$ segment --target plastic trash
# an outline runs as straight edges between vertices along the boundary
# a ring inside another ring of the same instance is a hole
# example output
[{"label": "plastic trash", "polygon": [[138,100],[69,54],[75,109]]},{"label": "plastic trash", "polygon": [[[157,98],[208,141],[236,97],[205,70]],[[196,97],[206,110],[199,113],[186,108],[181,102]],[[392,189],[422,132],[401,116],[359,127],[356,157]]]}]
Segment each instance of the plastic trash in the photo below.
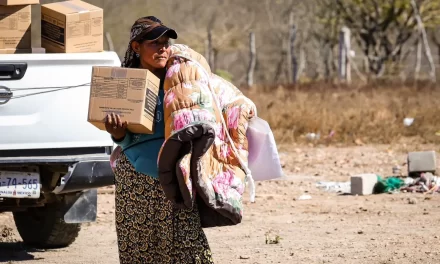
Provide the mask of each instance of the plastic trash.
[{"label": "plastic trash", "polygon": [[408,127],[412,125],[414,121],[414,118],[404,118],[403,123],[404,125]]},{"label": "plastic trash", "polygon": [[315,134],[317,133],[307,133],[306,135],[306,139],[310,141],[318,140],[320,139],[320,135],[319,133]]},{"label": "plastic trash", "polygon": [[311,200],[312,198],[310,195],[305,194],[301,195],[298,199],[299,200]]},{"label": "plastic trash", "polygon": [[320,182],[316,183],[316,187],[317,187],[324,190],[329,192],[333,192],[350,193],[351,187],[351,182]]},{"label": "plastic trash", "polygon": [[404,185],[406,186],[410,185],[414,183],[414,179],[410,177],[408,177],[404,179]]},{"label": "plastic trash", "polygon": [[392,174],[395,176],[400,176],[401,174],[401,169],[399,165],[395,165],[392,169]]}]

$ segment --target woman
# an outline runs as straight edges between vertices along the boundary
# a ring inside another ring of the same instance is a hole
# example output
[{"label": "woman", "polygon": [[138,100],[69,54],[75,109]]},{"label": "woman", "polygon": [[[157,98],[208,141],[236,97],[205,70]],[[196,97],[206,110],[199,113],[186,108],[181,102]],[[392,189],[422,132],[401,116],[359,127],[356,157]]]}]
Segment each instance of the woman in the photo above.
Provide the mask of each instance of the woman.
[{"label": "woman", "polygon": [[211,251],[201,226],[198,210],[196,206],[191,209],[176,209],[166,198],[158,180],[157,161],[160,149],[164,141],[163,99],[164,95],[163,85],[166,72],[166,65],[170,55],[170,49],[169,38],[176,39],[177,35],[175,31],[163,25],[159,19],[150,16],[138,19],[132,27],[130,41],[122,67],[147,69],[157,76],[161,81],[158,104],[156,112],[155,129],[154,134],[150,135],[142,134],[134,134],[126,130],[127,123],[117,115],[113,114],[107,116],[106,127],[112,138],[123,150],[118,158],[115,170],[116,202],[116,228],[117,232],[120,263],[124,264],[145,263],[165,264],[204,263],[213,263]]}]

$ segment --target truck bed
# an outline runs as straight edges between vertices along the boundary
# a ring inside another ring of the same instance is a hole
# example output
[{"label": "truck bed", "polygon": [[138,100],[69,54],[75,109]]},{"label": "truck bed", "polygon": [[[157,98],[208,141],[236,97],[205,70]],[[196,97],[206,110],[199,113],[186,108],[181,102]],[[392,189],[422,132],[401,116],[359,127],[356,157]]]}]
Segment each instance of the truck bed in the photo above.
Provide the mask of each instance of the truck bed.
[{"label": "truck bed", "polygon": [[[37,150],[102,147],[110,147],[114,145],[107,132],[99,130],[94,126],[87,122],[92,66],[120,66],[120,60],[115,52],[100,52],[96,53],[25,54],[4,54],[0,55],[0,115],[0,158],[0,162],[4,162],[7,155],[2,155],[2,151],[19,150]],[[81,159],[82,155],[67,157],[49,158],[35,157],[23,154],[20,160],[27,160],[45,161]],[[17,76],[17,71],[5,72],[14,65],[26,65]],[[18,159],[11,158],[8,162]],[[8,95],[12,98],[5,100]],[[14,79],[14,75],[19,77]]]}]

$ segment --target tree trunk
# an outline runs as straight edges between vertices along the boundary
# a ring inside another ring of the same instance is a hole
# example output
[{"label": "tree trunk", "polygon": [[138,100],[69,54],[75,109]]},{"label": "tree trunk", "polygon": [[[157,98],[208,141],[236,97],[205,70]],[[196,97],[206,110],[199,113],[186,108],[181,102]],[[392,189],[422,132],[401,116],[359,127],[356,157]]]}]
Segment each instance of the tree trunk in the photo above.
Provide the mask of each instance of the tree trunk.
[{"label": "tree trunk", "polygon": [[299,81],[299,79],[301,76],[306,66],[306,54],[303,48],[301,46],[299,49],[300,56],[299,57],[299,62],[298,67],[296,73],[296,78],[295,83]]},{"label": "tree trunk", "polygon": [[414,10],[414,15],[417,22],[418,28],[422,35],[422,38],[425,49],[425,54],[429,62],[431,70],[430,73],[430,77],[432,82],[436,82],[436,72],[434,63],[429,45],[425,28],[422,20],[416,3],[415,0],[411,0],[411,4]]},{"label": "tree trunk", "polygon": [[415,81],[416,81],[420,78],[419,77],[421,66],[422,49],[422,45],[421,34],[419,34],[418,39],[416,44],[417,48],[416,57],[416,62],[414,76]]},{"label": "tree trunk", "polygon": [[247,83],[248,87],[251,87],[254,83],[253,84],[254,77],[254,73],[256,62],[256,50],[255,37],[255,33],[253,32],[251,32],[249,36],[249,44],[250,56],[250,60],[248,68],[247,77]]},{"label": "tree trunk", "polygon": [[290,31],[289,45],[290,49],[291,71],[291,75],[290,73],[292,83],[296,83],[297,79],[298,66],[298,62],[297,58],[295,54],[295,47],[296,31],[296,26],[294,25],[292,25]]},{"label": "tree trunk", "polygon": [[214,53],[212,43],[212,32],[211,28],[208,28],[208,31],[207,36],[208,34],[207,41],[207,54],[208,54],[206,59],[208,60],[208,63],[211,68],[211,71],[213,71],[214,63]]},{"label": "tree trunk", "polygon": [[324,66],[324,79],[327,80],[330,78],[331,69],[330,62],[331,58],[330,57],[330,43],[325,43],[323,47],[323,54],[322,54]]},{"label": "tree trunk", "polygon": [[283,51],[281,54],[281,57],[279,62],[278,62],[274,77],[274,83],[279,83],[279,80],[283,71],[283,67],[286,55],[287,52]]},{"label": "tree trunk", "polygon": [[288,44],[289,50],[288,55],[289,57],[288,61],[290,65],[289,64],[288,75],[288,80],[292,83],[296,83],[297,79],[298,63],[297,58],[295,54],[295,42],[297,33],[297,29],[295,24],[294,21],[294,10],[293,7],[290,11],[289,18],[289,46]]},{"label": "tree trunk", "polygon": [[343,27],[340,32],[339,49],[339,76],[340,80],[346,81],[349,83],[351,80],[351,76],[350,65],[348,57],[350,55],[349,53],[351,49],[350,44],[350,31],[347,27]]}]

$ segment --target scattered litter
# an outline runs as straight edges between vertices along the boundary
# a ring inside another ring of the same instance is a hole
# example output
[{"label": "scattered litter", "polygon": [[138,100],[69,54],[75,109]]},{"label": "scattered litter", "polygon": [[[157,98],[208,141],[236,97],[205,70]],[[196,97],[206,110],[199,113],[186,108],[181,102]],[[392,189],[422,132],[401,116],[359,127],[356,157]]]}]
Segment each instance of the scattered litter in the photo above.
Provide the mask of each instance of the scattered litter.
[{"label": "scattered litter", "polygon": [[336,133],[334,130],[331,130],[327,136],[327,139],[330,139],[334,137]]},{"label": "scattered litter", "polygon": [[[347,182],[320,181],[316,183],[316,187],[325,191],[338,193],[362,195],[368,194],[395,193],[402,192],[409,193],[440,194],[440,176],[435,176],[436,162],[435,151],[425,151],[423,152],[410,152],[408,155],[408,162],[403,164],[395,164],[392,169],[392,176],[383,177],[376,174],[362,174],[351,176],[351,181]],[[300,196],[297,200],[309,200],[313,198],[309,195],[305,194]],[[408,174],[403,176],[401,166],[408,165]],[[364,176],[369,176],[368,181],[362,178],[361,181],[353,181],[354,178],[359,178]],[[412,199],[407,202],[413,205],[417,203],[417,199]],[[355,187],[361,191],[353,191],[351,187]]]},{"label": "scattered litter", "polygon": [[321,139],[320,138],[320,134],[318,133],[307,133],[306,135],[306,139],[310,141],[317,140]]},{"label": "scattered litter", "polygon": [[412,125],[414,121],[414,118],[404,118],[403,123],[404,125],[408,127]]},{"label": "scattered litter", "polygon": [[392,169],[392,174],[395,176],[400,176],[402,175],[401,168],[399,165],[395,165]]},{"label": "scattered litter", "polygon": [[406,177],[404,180],[404,185],[406,185],[404,186],[409,185],[414,183],[414,179],[410,177]]},{"label": "scattered litter", "polygon": [[272,230],[271,230],[265,233],[267,234],[265,234],[266,240],[266,244],[279,244],[281,242],[282,238],[281,236],[277,234],[275,235],[272,234]]},{"label": "scattered litter", "polygon": [[440,177],[436,176],[435,177],[432,173],[426,172],[428,173],[422,173],[419,178],[414,179],[412,183],[407,184],[406,186],[401,189],[403,191],[415,193],[414,192],[429,194],[432,194],[438,192],[440,192]]},{"label": "scattered litter", "polygon": [[374,191],[372,191],[376,194],[383,193],[389,193],[395,191],[399,191],[402,186],[404,186],[404,182],[402,179],[395,177],[390,177],[383,179],[381,178],[383,177],[378,176],[378,181],[374,187]]},{"label": "scattered litter", "polygon": [[321,182],[316,183],[316,187],[324,190],[330,192],[345,193],[349,193],[351,188],[351,184],[348,180],[348,182],[325,182],[319,181]]},{"label": "scattered litter", "polygon": [[313,198],[309,195],[305,194],[301,195],[297,200],[310,200]]}]

